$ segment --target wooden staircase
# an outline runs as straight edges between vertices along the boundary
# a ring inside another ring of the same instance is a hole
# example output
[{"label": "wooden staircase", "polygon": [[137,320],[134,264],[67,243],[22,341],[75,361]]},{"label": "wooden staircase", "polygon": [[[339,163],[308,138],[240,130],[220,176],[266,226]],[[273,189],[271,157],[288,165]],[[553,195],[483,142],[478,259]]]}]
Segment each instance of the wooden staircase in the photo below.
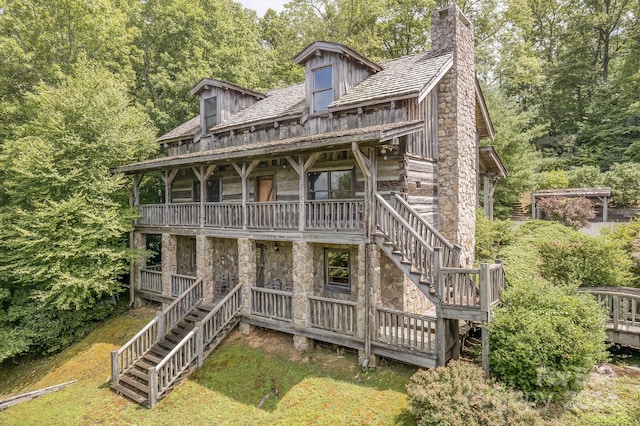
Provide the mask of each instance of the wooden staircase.
[{"label": "wooden staircase", "polygon": [[242,306],[242,284],[237,285],[227,296],[214,306],[202,304],[203,280],[199,279],[167,308],[157,313],[156,317],[125,345],[117,351],[112,351],[112,380],[111,389],[144,406],[152,407],[181,381],[202,365],[203,361],[223,340],[239,321],[239,313]]}]

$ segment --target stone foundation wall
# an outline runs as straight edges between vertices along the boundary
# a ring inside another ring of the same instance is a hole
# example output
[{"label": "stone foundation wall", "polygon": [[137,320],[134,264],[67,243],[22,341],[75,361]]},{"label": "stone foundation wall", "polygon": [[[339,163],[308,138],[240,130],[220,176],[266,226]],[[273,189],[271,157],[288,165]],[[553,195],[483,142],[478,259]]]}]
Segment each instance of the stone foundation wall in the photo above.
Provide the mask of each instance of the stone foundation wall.
[{"label": "stone foundation wall", "polygon": [[169,296],[171,292],[171,274],[177,273],[177,238],[173,235],[164,233],[166,234],[162,234],[162,295]]},{"label": "stone foundation wall", "polygon": [[293,246],[291,242],[280,242],[276,243],[271,241],[256,241],[256,245],[261,245],[262,249],[264,266],[263,273],[263,282],[265,287],[273,288],[276,281],[280,281],[280,289],[292,288],[293,262]]},{"label": "stone foundation wall", "polygon": [[[222,277],[226,275],[228,290],[232,289],[239,282],[239,251],[238,240],[222,238],[211,238],[211,250],[212,264],[211,277],[214,287],[220,284]],[[252,262],[255,266],[255,258]]]},{"label": "stone foundation wall", "polygon": [[381,302],[382,306],[408,312],[422,314],[434,305],[415,284],[399,270],[385,254],[381,252],[380,257],[381,283]]},{"label": "stone foundation wall", "polygon": [[[345,300],[356,301],[358,296],[357,293],[359,273],[358,274],[359,252],[358,246],[348,245],[326,244],[313,244],[313,288],[314,294],[323,297],[332,298],[340,300]],[[325,249],[333,249],[346,250],[349,252],[350,269],[349,273],[350,275],[351,292],[343,292],[325,287],[326,275]]]},{"label": "stone foundation wall", "polygon": [[177,274],[183,275],[196,276],[196,264],[194,263],[192,258],[195,239],[194,237],[177,236],[176,239]]},{"label": "stone foundation wall", "polygon": [[197,253],[196,258],[197,267],[196,276],[203,279],[204,289],[204,296],[205,302],[209,302],[213,301],[213,293],[214,289],[213,284],[213,265],[214,261],[213,256],[213,248],[212,239],[202,235],[197,235],[196,242]]}]

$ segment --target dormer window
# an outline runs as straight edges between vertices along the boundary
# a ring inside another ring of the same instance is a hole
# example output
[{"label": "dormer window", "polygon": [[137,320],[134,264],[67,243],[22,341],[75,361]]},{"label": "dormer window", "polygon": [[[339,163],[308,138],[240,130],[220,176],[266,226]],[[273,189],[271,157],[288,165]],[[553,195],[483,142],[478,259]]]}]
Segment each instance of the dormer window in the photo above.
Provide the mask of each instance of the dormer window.
[{"label": "dormer window", "polygon": [[330,65],[312,71],[313,75],[313,112],[321,112],[327,110],[328,106],[333,100],[332,68],[332,66]]},{"label": "dormer window", "polygon": [[217,103],[217,98],[218,97],[215,96],[204,99],[204,105],[205,133],[209,133],[209,130],[213,127],[218,124]]}]

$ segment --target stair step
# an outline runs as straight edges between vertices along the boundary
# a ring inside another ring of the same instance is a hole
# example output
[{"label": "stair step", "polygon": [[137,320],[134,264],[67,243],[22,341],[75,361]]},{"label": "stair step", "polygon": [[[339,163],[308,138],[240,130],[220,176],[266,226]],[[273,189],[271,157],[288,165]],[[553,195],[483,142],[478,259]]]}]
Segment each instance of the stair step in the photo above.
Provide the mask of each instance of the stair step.
[{"label": "stair step", "polygon": [[135,364],[144,370],[148,370],[150,368],[155,367],[155,365],[149,363],[144,360],[140,360]]},{"label": "stair step", "polygon": [[148,405],[148,398],[139,394],[133,390],[129,388],[119,384],[113,385],[110,387],[117,392],[123,395],[137,403],[143,405]]},{"label": "stair step", "polygon": [[157,356],[164,358],[170,351],[170,349],[166,349],[160,346],[161,345],[156,345],[149,351],[151,352]]},{"label": "stair step", "polygon": [[168,342],[166,341],[173,343],[174,346],[182,340],[180,336],[177,336],[173,334],[169,334],[165,336],[165,342]]},{"label": "stair step", "polygon": [[148,379],[148,375],[147,371],[144,371],[140,369],[136,366],[132,367],[127,373],[138,378],[139,379],[147,381]]},{"label": "stair step", "polygon": [[149,389],[147,385],[134,379],[125,375],[120,378],[120,382],[125,384],[129,387],[141,391],[144,395],[148,395]]},{"label": "stair step", "polygon": [[144,359],[156,365],[161,362],[163,357],[159,357],[154,354],[150,353],[148,353],[144,355],[142,359]]}]

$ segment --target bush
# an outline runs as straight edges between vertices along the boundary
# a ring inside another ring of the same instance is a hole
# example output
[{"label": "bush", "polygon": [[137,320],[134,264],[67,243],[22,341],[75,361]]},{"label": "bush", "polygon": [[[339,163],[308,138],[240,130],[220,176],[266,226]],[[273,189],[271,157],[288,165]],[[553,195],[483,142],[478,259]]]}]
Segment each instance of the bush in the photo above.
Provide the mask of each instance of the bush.
[{"label": "bush", "polygon": [[605,329],[605,312],[591,295],[578,293],[567,287],[557,287],[541,281],[509,287],[503,294],[503,305],[496,310],[491,328],[490,368],[493,375],[507,385],[523,391],[528,399],[538,403],[559,402],[567,399],[582,387],[585,379],[596,364],[606,360]]},{"label": "bush", "polygon": [[640,220],[632,220],[628,223],[621,223],[612,228],[607,228],[603,231],[604,237],[616,243],[620,244],[630,260],[631,264],[630,270],[632,275],[630,286],[640,287]]},{"label": "bush", "polygon": [[537,189],[561,189],[569,187],[569,178],[564,170],[552,170],[547,172],[544,172],[538,175],[537,184]]},{"label": "bush", "polygon": [[574,198],[556,197],[543,197],[537,202],[537,206],[540,210],[544,218],[560,222],[576,229],[583,227],[592,219],[596,216],[596,212],[591,201],[583,197]]},{"label": "bush", "polygon": [[579,167],[574,167],[567,172],[567,176],[569,181],[569,187],[574,188],[598,187],[603,185],[604,177],[600,170],[597,166],[583,166]]},{"label": "bush", "polygon": [[539,245],[538,250],[540,261],[540,271],[543,277],[555,284],[593,287],[600,286],[628,286],[632,279],[631,272],[631,259],[623,249],[623,244],[621,240],[599,237],[575,236],[567,240],[559,240],[543,242]]},{"label": "bush", "polygon": [[479,209],[477,213],[476,224],[475,257],[478,262],[486,261],[491,262],[497,258],[497,254],[500,248],[509,242],[511,235],[511,222],[507,220],[488,219]]},{"label": "bush", "polygon": [[461,361],[452,361],[448,366],[429,370],[421,370],[415,373],[407,386],[408,400],[419,425],[500,425],[537,424],[537,413],[522,400],[522,395],[507,389],[501,385],[485,380],[483,371],[475,365]]},{"label": "bush", "polygon": [[616,207],[628,207],[635,206],[640,198],[640,164],[636,163],[615,163],[605,175],[605,184],[611,188],[612,202]]}]

